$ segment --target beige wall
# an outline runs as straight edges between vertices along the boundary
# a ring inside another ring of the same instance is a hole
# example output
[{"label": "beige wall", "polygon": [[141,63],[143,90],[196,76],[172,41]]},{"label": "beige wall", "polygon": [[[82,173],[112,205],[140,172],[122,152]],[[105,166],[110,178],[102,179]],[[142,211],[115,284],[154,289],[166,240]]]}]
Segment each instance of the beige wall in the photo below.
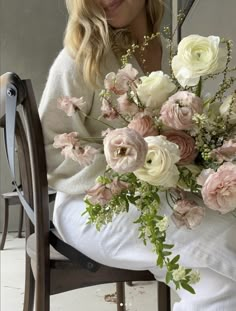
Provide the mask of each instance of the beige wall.
[{"label": "beige wall", "polygon": [[[22,78],[30,78],[32,81],[37,101],[39,100],[46,81],[48,70],[53,60],[62,46],[63,34],[67,18],[66,10],[64,4],[64,0],[0,0],[0,74],[10,71],[14,71]],[[0,136],[0,193],[11,191],[11,181],[3,149],[2,130]],[[18,216],[18,207],[13,207],[10,211],[10,230],[17,230]],[[2,229],[3,215],[2,210],[3,202],[1,199],[0,225]]]}]

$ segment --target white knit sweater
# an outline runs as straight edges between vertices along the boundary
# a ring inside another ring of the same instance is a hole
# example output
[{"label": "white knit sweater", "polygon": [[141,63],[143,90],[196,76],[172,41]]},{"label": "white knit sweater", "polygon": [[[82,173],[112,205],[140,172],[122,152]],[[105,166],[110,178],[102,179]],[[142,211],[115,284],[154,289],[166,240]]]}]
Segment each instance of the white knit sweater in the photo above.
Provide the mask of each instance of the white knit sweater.
[{"label": "white knit sweater", "polygon": [[[96,137],[101,136],[101,131],[107,128],[106,126],[97,121],[86,118],[76,111],[73,117],[69,117],[61,110],[57,109],[57,102],[58,98],[64,96],[79,97],[83,96],[87,104],[86,111],[84,111],[92,117],[97,118],[101,115],[100,109],[101,105],[99,98],[100,89],[94,90],[90,88],[85,84],[82,74],[77,68],[74,60],[71,58],[66,49],[64,49],[59,53],[50,70],[46,86],[44,90],[39,108],[39,112],[42,123],[47,161],[48,177],[49,186],[59,191],[70,194],[79,194],[83,193],[95,183],[95,178],[104,172],[106,164],[103,153],[98,154],[93,164],[82,169],[79,164],[70,159],[66,159],[61,154],[61,150],[53,147],[54,136],[61,134],[73,132],[77,132],[84,137]],[[102,70],[103,76],[112,71],[117,72],[121,65],[118,60],[111,51],[106,58],[106,63]],[[121,120],[112,120],[112,127],[123,127]],[[131,62],[137,70],[141,73],[141,69],[134,57]],[[163,59],[162,64],[163,71],[167,66],[167,62]]]}]

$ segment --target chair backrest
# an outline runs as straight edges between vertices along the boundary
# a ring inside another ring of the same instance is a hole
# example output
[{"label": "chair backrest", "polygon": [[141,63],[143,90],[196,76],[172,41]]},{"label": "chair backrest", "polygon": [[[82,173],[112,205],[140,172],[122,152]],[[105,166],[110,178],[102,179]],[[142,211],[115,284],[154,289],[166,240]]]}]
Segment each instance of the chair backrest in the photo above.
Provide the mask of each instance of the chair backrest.
[{"label": "chair backrest", "polygon": [[22,185],[22,190],[23,198],[19,199],[26,200],[28,207],[26,226],[26,238],[35,231],[36,235],[36,242],[37,254],[37,261],[43,261],[45,265],[38,265],[41,267],[45,267],[49,266],[49,215],[48,192],[47,174],[46,165],[46,158],[44,148],[43,135],[37,107],[33,91],[32,85],[30,80],[21,80],[15,73],[6,73],[0,77],[1,110],[0,121],[0,126],[4,128],[4,133],[6,144],[6,152],[13,180],[15,180],[14,147],[15,138],[17,145],[17,152]]}]

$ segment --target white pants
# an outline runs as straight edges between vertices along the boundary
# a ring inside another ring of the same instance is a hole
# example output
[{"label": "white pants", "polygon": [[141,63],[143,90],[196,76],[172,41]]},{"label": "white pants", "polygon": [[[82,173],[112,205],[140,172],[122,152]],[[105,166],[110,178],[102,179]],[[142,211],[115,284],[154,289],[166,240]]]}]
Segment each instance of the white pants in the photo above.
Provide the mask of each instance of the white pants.
[{"label": "white pants", "polygon": [[[236,311],[236,218],[229,214],[220,217],[209,210],[203,222],[195,231],[191,231],[183,229],[177,229],[174,225],[170,223],[168,237],[171,243],[175,244],[172,255],[181,254],[180,263],[181,265],[199,270],[201,275],[201,281],[193,286],[196,292],[196,296],[184,290],[178,290],[177,293],[181,298],[181,302],[175,305],[174,311]],[[91,258],[106,265],[121,268],[137,270],[149,270],[153,273],[157,280],[163,281],[165,278],[165,271],[156,266],[156,254],[152,251],[152,247],[148,242],[146,247],[139,238],[138,225],[134,223],[139,214],[134,206],[130,206],[129,213],[123,213],[114,218],[113,222],[103,227],[99,233],[93,225],[87,225],[87,219],[88,215],[81,216],[85,209],[83,201],[83,196],[70,196],[62,193],[58,193],[55,204],[54,211],[54,223],[58,231],[65,241]],[[171,209],[163,202],[161,205],[165,215]]]},{"label": "white pants", "polygon": [[193,286],[195,290],[196,294],[194,295],[182,289],[177,291],[177,293],[181,299],[181,301],[175,304],[173,311],[236,311],[236,282],[233,281],[207,268],[200,268],[201,278],[200,282]]}]

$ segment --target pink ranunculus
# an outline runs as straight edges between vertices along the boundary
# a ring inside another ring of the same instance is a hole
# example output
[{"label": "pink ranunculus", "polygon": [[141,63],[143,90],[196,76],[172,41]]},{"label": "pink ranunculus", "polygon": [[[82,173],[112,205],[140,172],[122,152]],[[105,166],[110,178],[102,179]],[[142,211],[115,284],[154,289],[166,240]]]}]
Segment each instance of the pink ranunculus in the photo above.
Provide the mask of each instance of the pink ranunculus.
[{"label": "pink ranunculus", "polygon": [[164,104],[161,109],[160,114],[161,115],[160,119],[162,120],[163,124],[171,128],[179,130],[190,130],[193,124],[192,118],[196,113],[200,115],[203,111],[203,100],[194,94],[187,91],[180,91],[170,97]]},{"label": "pink ranunculus", "polygon": [[118,106],[120,113],[123,114],[135,115],[138,111],[139,110],[138,106],[134,103],[130,101],[129,100],[127,93],[124,94],[117,98]]},{"label": "pink ranunculus", "polygon": [[72,116],[76,111],[81,110],[85,110],[86,104],[86,103],[83,98],[84,97],[79,98],[73,97],[66,96],[59,98],[57,101],[57,107],[62,110],[68,115],[66,116]]},{"label": "pink ranunculus", "polygon": [[231,139],[227,141],[224,142],[222,146],[216,149],[212,150],[211,155],[212,157],[216,158],[219,163],[221,163],[224,161],[232,162],[232,161],[236,160],[236,137],[235,139]]},{"label": "pink ranunculus", "polygon": [[89,201],[93,204],[99,204],[102,206],[103,206],[109,202],[112,199],[113,195],[111,191],[112,190],[108,188],[107,185],[102,185],[104,184],[97,183],[96,185],[89,189],[86,193],[88,196]]},{"label": "pink ranunculus", "polygon": [[112,107],[112,105],[104,98],[103,97],[102,104],[101,108],[102,116],[105,118],[109,120],[113,120],[119,117],[119,116],[118,112]]},{"label": "pink ranunculus", "polygon": [[73,132],[69,133],[66,133],[58,135],[55,136],[54,139],[53,147],[56,148],[63,148],[67,146],[74,146],[74,145],[79,143],[79,137],[77,132]]},{"label": "pink ranunculus", "polygon": [[131,64],[127,64],[124,68],[120,69],[119,69],[117,74],[113,73],[113,72],[106,75],[104,83],[106,89],[107,89],[118,95],[121,95],[125,93],[129,90],[129,84],[135,80],[138,73],[138,71],[134,68],[133,68]]},{"label": "pink ranunculus", "polygon": [[144,116],[136,117],[129,123],[128,127],[135,130],[136,131],[143,137],[152,136],[156,136],[158,135],[158,131],[151,116],[147,115],[142,115]]},{"label": "pink ranunculus", "polygon": [[126,128],[120,128],[111,131],[106,135],[103,142],[104,144],[104,152],[106,159],[108,165],[115,171],[119,173],[123,173],[132,172],[140,167],[144,164],[148,148],[147,144],[144,139],[139,133],[132,129]]},{"label": "pink ranunculus", "polygon": [[192,229],[199,225],[201,222],[205,214],[205,210],[204,208],[199,206],[193,201],[189,201],[184,199],[185,200],[178,200],[175,205],[173,214],[171,216],[172,219],[175,224],[178,228],[185,225],[188,229]]},{"label": "pink ranunculus", "polygon": [[236,165],[229,162],[225,162],[220,166],[216,172],[211,172],[208,176],[204,183],[201,191],[204,203],[211,209],[216,210],[223,214],[225,214],[236,209]]},{"label": "pink ranunculus", "polygon": [[116,178],[111,182],[113,183],[109,184],[109,188],[110,188],[113,195],[119,195],[123,190],[127,190],[130,186],[129,183],[119,180]]},{"label": "pink ranunculus", "polygon": [[186,133],[182,131],[173,130],[169,130],[162,133],[162,135],[166,136],[168,140],[178,145],[180,150],[180,154],[181,160],[177,163],[182,164],[189,164],[193,162],[196,157],[198,153],[197,149],[195,147],[195,141],[191,136]]}]

